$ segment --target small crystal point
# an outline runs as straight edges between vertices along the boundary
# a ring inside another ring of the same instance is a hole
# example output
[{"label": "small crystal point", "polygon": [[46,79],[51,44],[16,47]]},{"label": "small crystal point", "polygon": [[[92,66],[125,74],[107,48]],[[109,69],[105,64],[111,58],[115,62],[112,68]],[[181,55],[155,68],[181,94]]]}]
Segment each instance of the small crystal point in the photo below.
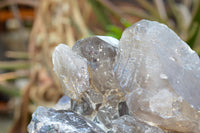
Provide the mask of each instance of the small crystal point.
[{"label": "small crystal point", "polygon": [[67,110],[71,109],[71,100],[68,96],[64,95],[65,96],[61,97],[57,103],[53,108],[53,109],[60,110]]},{"label": "small crystal point", "polygon": [[54,66],[54,70],[60,80],[61,83],[64,90],[64,93],[68,96],[73,99],[79,100],[82,93],[86,91],[89,87],[89,76],[86,59],[83,58],[78,55],[71,50],[67,45],[61,44],[55,48],[55,49],[52,56],[52,61]]}]

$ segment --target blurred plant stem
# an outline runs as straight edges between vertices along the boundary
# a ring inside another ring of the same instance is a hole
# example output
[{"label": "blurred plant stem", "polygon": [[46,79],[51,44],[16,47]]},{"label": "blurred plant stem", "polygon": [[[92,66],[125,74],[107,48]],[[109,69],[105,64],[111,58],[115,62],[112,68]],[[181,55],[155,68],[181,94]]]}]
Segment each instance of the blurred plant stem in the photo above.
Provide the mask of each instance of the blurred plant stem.
[{"label": "blurred plant stem", "polygon": [[101,24],[102,28],[104,28],[108,25],[111,24],[110,20],[107,14],[106,13],[105,8],[103,8],[103,6],[96,0],[88,0],[92,7],[95,14],[96,14],[97,18],[98,19],[100,24]]},{"label": "blurred plant stem", "polygon": [[8,95],[8,96],[17,97],[21,96],[20,93],[19,89],[15,87],[10,85],[0,84],[0,92],[1,92]]},{"label": "blurred plant stem", "polygon": [[123,18],[123,12],[120,10],[118,10],[117,6],[113,5],[110,1],[106,0],[96,0],[100,3],[101,3],[104,8],[110,12],[111,12],[111,13],[113,16],[114,17],[119,21]]},{"label": "blurred plant stem", "polygon": [[82,33],[82,37],[85,37],[89,35],[89,31],[86,25],[82,16],[80,12],[80,10],[78,6],[78,4],[76,0],[72,1],[72,6],[74,7],[73,10],[73,20],[77,23],[76,26],[77,26],[79,31]]},{"label": "blurred plant stem", "polygon": [[23,88],[22,93],[21,100],[22,98],[21,103],[17,108],[17,111],[15,115],[14,123],[12,127],[9,132],[10,133],[26,133],[27,131],[27,125],[29,121],[29,108],[28,108],[30,100],[30,90],[33,85],[36,81],[36,80],[38,77],[38,72],[34,72],[30,77],[30,81],[29,82],[25,88]]},{"label": "blurred plant stem", "polygon": [[154,19],[158,21],[161,21],[160,17],[157,11],[156,9],[155,11],[156,7],[152,4],[150,3],[146,0],[137,0],[138,4],[139,2],[141,6],[148,11],[149,15],[152,16],[150,15],[154,16]]},{"label": "blurred plant stem", "polygon": [[198,43],[197,40],[199,39],[200,29],[200,2],[199,1],[195,4],[197,4],[197,9],[196,13],[193,14],[195,14],[193,20],[192,19],[193,23],[194,24],[191,24],[190,28],[192,28],[190,29],[194,31],[192,32],[189,33],[192,34],[188,40],[187,43],[191,46],[189,47],[194,48],[195,45],[198,45],[194,43]]},{"label": "blurred plant stem", "polygon": [[28,69],[27,71],[25,70],[18,70],[18,71],[3,73],[4,74],[0,74],[0,82],[4,82],[4,81],[16,79],[23,78],[28,78],[29,73]]},{"label": "blurred plant stem", "polygon": [[28,53],[26,52],[12,51],[7,51],[5,54],[6,57],[8,58],[21,59],[29,59]]},{"label": "blurred plant stem", "polygon": [[38,1],[36,0],[3,0],[5,1],[0,1],[0,8],[2,8],[13,5],[14,4],[18,4],[31,6],[36,7],[38,5]]},{"label": "blurred plant stem", "polygon": [[166,21],[168,18],[167,13],[164,2],[163,0],[154,0],[154,2],[155,4],[160,17],[163,21]]},{"label": "blurred plant stem", "polygon": [[30,63],[27,61],[22,61],[16,60],[18,61],[0,61],[0,70],[10,70],[25,69],[30,68]]}]

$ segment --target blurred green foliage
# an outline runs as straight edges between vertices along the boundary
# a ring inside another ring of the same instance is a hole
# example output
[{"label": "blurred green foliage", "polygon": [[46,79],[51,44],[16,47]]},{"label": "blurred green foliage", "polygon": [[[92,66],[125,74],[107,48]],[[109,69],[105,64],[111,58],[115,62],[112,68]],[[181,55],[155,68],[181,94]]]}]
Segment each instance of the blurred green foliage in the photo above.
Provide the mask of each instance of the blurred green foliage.
[{"label": "blurred green foliage", "polygon": [[[118,39],[120,39],[123,31],[123,29],[115,25],[110,25],[106,26],[106,32],[107,30],[106,36],[110,36],[114,37]],[[125,19],[121,19],[121,21],[120,21],[124,28],[127,28],[131,26],[132,24],[126,20]]]},{"label": "blurred green foliage", "polygon": [[[191,36],[190,37],[187,41],[187,43],[191,46],[189,47],[194,48],[196,42],[198,38],[198,34],[200,34],[200,4],[198,4],[198,8],[196,13],[192,21],[193,24],[191,26],[191,31],[195,31],[194,32],[190,32]],[[198,45],[200,45],[199,43]]]},{"label": "blurred green foliage", "polygon": [[[169,1],[161,0],[137,0],[133,1],[131,8],[124,8],[123,10],[119,11],[118,7],[112,3],[107,0],[89,0],[99,21],[106,32],[105,35],[112,36],[118,39],[120,39],[123,30],[128,27],[132,25],[129,21],[124,18],[123,14],[129,15],[130,16],[134,16],[140,19],[147,19],[160,22],[165,24],[177,33],[183,40],[187,42],[189,46],[193,49],[200,55],[200,1],[198,0],[178,0],[180,1],[172,0],[167,0]],[[113,18],[107,16],[112,16],[113,14],[114,18],[118,20],[118,24],[115,24],[111,23]]]}]

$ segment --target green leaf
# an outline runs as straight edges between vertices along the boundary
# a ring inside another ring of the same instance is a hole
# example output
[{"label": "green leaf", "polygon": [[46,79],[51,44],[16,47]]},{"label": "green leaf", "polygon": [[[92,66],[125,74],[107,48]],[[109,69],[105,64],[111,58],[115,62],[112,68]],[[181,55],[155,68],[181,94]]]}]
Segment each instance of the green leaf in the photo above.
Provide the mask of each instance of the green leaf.
[{"label": "green leaf", "polygon": [[118,39],[120,39],[123,31],[122,30],[122,29],[114,25],[108,25],[106,28],[107,32],[106,35],[114,37]]}]

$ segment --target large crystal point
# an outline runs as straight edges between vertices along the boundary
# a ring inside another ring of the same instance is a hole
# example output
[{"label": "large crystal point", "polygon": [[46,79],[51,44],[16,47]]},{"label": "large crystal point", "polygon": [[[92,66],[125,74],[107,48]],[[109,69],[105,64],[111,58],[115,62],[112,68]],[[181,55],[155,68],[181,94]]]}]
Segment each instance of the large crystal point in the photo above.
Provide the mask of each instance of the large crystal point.
[{"label": "large crystal point", "polygon": [[78,55],[71,50],[67,45],[61,44],[60,45],[56,47],[53,53],[52,58],[53,63],[54,67],[54,70],[59,78],[63,88],[66,95],[73,99],[78,100],[81,98],[82,93],[86,91],[89,87],[89,76],[86,59],[83,58]]},{"label": "large crystal point", "polygon": [[90,121],[86,119],[74,112],[69,110],[53,110],[55,109],[39,106],[32,116],[32,119],[28,127],[28,129],[29,133],[72,133],[104,133],[104,131],[100,129],[100,128]]},{"label": "large crystal point", "polygon": [[139,22],[128,28],[124,31],[119,44],[119,53],[115,69],[116,75],[122,88],[125,92],[128,107],[135,117],[143,121],[158,125],[163,128],[183,132],[200,132],[200,114],[197,109],[200,107],[200,61],[198,55],[170,29],[166,26],[157,22],[145,20]]}]

